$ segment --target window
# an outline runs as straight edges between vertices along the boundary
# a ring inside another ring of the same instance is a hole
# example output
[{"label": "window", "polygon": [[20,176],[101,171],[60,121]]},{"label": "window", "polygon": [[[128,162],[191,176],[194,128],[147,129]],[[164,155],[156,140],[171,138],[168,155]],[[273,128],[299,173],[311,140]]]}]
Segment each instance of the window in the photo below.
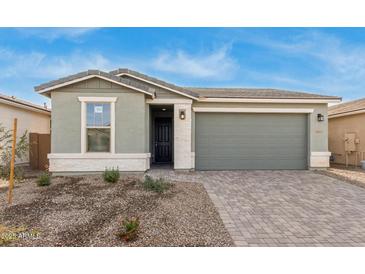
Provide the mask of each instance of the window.
[{"label": "window", "polygon": [[115,102],[117,101],[117,97],[78,97],[78,99],[81,103],[81,152],[82,154],[90,152],[91,153],[115,153]]},{"label": "window", "polygon": [[97,102],[93,103],[89,102],[91,103],[86,103],[86,113],[87,117],[86,125],[87,143],[86,152],[111,152],[111,103],[99,103]]}]

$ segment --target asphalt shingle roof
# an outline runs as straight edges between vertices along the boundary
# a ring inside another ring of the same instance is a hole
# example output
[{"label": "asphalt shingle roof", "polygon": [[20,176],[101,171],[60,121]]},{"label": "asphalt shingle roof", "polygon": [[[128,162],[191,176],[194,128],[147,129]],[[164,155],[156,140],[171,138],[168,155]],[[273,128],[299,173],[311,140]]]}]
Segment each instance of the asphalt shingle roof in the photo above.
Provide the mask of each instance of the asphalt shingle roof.
[{"label": "asphalt shingle roof", "polygon": [[328,110],[328,115],[330,116],[340,114],[345,114],[345,113],[349,114],[352,112],[361,110],[365,110],[365,98],[361,99],[360,99],[344,103],[333,106],[331,106]]},{"label": "asphalt shingle roof", "polygon": [[269,98],[302,99],[340,99],[339,97],[322,95],[309,93],[300,92],[283,90],[276,89],[262,88],[192,88],[186,88],[198,93],[200,97],[215,98]]}]

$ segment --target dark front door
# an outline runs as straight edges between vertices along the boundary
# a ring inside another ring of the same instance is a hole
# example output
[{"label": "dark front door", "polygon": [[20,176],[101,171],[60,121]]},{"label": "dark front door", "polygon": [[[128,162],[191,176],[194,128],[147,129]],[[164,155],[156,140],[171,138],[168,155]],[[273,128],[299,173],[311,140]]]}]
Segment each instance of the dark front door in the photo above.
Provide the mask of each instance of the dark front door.
[{"label": "dark front door", "polygon": [[172,123],[171,118],[156,118],[155,121],[155,162],[158,163],[166,163],[171,162],[172,156]]}]

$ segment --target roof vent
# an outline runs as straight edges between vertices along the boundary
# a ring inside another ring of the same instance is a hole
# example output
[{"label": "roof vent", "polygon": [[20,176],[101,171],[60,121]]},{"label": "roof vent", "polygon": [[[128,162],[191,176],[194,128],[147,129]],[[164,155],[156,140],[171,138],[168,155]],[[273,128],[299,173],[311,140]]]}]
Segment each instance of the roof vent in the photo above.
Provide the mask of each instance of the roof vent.
[{"label": "roof vent", "polygon": [[155,91],[155,88],[153,88],[149,87],[148,90],[150,93],[155,93],[156,89]]}]

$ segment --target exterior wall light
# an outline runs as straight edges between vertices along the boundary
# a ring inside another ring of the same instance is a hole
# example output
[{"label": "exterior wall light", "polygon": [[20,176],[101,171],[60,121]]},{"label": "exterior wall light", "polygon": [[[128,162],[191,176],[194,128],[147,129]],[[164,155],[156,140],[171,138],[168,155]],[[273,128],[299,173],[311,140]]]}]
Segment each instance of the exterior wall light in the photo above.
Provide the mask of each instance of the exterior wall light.
[{"label": "exterior wall light", "polygon": [[180,109],[179,112],[179,118],[182,120],[184,120],[186,116],[185,113],[185,109]]},{"label": "exterior wall light", "polygon": [[324,115],[322,114],[317,114],[317,120],[320,122],[324,121]]}]

